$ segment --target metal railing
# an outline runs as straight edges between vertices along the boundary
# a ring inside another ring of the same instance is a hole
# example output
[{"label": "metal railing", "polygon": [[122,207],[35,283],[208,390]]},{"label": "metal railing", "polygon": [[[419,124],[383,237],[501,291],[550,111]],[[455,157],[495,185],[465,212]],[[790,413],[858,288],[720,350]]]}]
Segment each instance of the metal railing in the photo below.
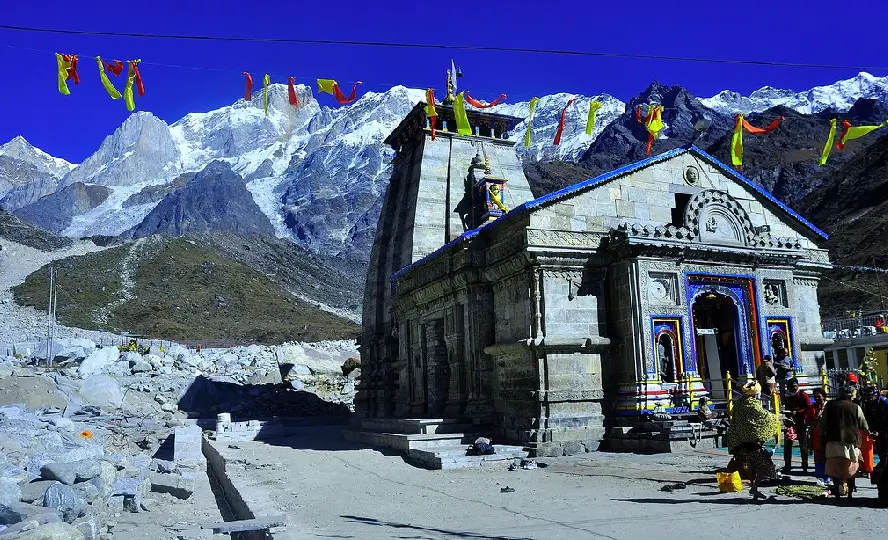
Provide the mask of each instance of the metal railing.
[{"label": "metal railing", "polygon": [[824,337],[839,340],[843,340],[869,336],[884,335],[888,336],[888,313],[878,313],[862,314],[856,317],[834,318],[823,319],[822,326]]}]

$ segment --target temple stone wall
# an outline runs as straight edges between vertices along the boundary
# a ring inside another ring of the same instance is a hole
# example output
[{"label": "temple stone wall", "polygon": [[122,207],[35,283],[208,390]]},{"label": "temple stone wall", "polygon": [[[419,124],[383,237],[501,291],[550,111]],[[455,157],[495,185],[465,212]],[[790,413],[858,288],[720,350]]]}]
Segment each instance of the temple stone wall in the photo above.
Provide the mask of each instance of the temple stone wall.
[{"label": "temple stone wall", "polygon": [[534,322],[534,317],[532,291],[532,277],[529,271],[523,271],[507,277],[493,284],[495,337],[497,344],[508,344],[533,337],[532,329]]}]

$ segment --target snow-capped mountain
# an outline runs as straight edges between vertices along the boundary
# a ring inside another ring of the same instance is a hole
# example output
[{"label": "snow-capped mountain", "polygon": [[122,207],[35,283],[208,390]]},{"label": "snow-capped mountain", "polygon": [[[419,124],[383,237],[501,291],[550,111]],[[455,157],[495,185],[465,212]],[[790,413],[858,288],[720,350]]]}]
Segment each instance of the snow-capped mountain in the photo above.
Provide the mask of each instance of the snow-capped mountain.
[{"label": "snow-capped mountain", "polygon": [[57,190],[62,177],[69,173],[76,166],[63,159],[54,157],[30,144],[24,137],[18,136],[0,147],[0,205],[4,210],[11,211],[19,208]]},{"label": "snow-capped mountain", "polygon": [[58,178],[62,178],[77,166],[61,158],[54,157],[30,144],[23,136],[17,136],[7,143],[0,146],[0,156],[5,156],[16,159],[34,166],[37,171],[42,174],[47,174]]},{"label": "snow-capped mountain", "polygon": [[[527,128],[527,118],[529,111],[529,102],[507,103],[491,107],[491,112],[513,116],[524,119],[510,135],[510,140],[517,141],[516,149],[523,161],[535,161],[553,159],[576,161],[609,123],[625,111],[625,103],[607,94],[589,97],[565,93],[559,93],[541,97],[535,109],[532,121],[532,134],[531,145],[527,148],[523,144]],[[591,135],[585,134],[590,102],[598,100],[602,106],[597,112],[595,125]],[[565,127],[560,145],[555,147],[552,143],[559,124],[561,113],[571,99],[576,99],[567,109],[565,117]]]},{"label": "snow-capped mountain", "polygon": [[858,98],[868,98],[888,102],[888,76],[879,78],[862,71],[857,76],[828,85],[815,87],[807,91],[799,92],[767,86],[754,91],[747,97],[733,91],[725,90],[709,98],[699,99],[703,105],[718,112],[728,114],[760,112],[777,105],[783,105],[802,113],[813,114],[829,109],[844,113],[850,109]]},{"label": "snow-capped mountain", "polygon": [[[416,103],[424,100],[424,91],[397,86],[380,93],[368,92],[351,105],[331,109],[316,100],[310,87],[298,85],[299,106],[289,105],[286,85],[269,86],[267,116],[263,109],[262,89],[257,90],[249,101],[241,99],[226,107],[203,113],[191,113],[171,125],[145,111],[133,114],[101,144],[100,148],[79,166],[49,156],[18,138],[0,147],[0,203],[4,209],[32,217],[53,213],[52,226],[68,236],[118,235],[135,230],[151,214],[155,230],[174,231],[187,229],[188,215],[173,215],[172,203],[190,212],[202,212],[210,201],[222,201],[225,193],[204,193],[200,190],[224,190],[244,196],[230,181],[197,174],[214,161],[223,161],[238,177],[277,235],[322,253],[367,259],[390,170],[391,152],[382,142]],[[489,110],[525,119],[509,135],[525,164],[556,159],[578,163],[592,170],[610,167],[641,152],[643,138],[625,103],[607,94],[591,97],[563,93],[541,96],[534,114],[531,147],[523,147],[529,103],[504,103]],[[888,101],[888,79],[861,73],[857,77],[800,93],[766,87],[746,97],[726,91],[700,101],[682,88],[654,85],[631,103],[672,103],[663,116],[670,127],[658,143],[682,144],[682,134],[692,133],[694,118],[714,109],[712,138],[727,130],[729,113],[761,111],[780,104],[808,114],[832,107],[846,111],[859,97]],[[589,104],[594,99],[602,103],[592,136],[584,134]],[[572,97],[577,99],[567,110],[565,129],[560,146],[551,145],[563,108]],[[204,224],[222,218],[218,208],[193,218]],[[250,206],[238,198],[239,208]]]}]

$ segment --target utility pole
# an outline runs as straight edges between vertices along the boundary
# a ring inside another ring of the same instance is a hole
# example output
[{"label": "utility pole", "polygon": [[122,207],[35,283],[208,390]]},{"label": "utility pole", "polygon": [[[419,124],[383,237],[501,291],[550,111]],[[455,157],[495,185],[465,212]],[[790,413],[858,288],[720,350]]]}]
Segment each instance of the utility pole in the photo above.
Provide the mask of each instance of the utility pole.
[{"label": "utility pole", "polygon": [[49,270],[49,281],[48,314],[47,343],[47,368],[51,367],[53,351],[53,325],[54,311],[53,307],[54,285],[54,266],[50,263]]}]

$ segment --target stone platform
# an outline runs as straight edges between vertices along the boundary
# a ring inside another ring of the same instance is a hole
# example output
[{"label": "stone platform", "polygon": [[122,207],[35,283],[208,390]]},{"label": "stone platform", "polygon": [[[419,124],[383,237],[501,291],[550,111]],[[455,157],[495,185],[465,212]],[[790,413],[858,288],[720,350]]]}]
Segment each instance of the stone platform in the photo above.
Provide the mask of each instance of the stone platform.
[{"label": "stone platform", "polygon": [[608,430],[606,439],[602,443],[602,450],[616,452],[665,453],[688,451],[696,449],[716,449],[721,440],[716,431],[705,429],[694,417],[680,417],[664,421],[651,421],[625,418],[619,423],[624,425],[611,426]]},{"label": "stone platform", "polygon": [[466,450],[480,436],[489,436],[492,430],[483,425],[465,422],[454,419],[383,419],[375,418],[362,420],[357,424],[342,432],[346,440],[376,447],[391,449],[403,454],[408,462],[416,466],[429,469],[452,469],[494,466],[508,466],[513,460],[527,457],[528,453],[523,447],[498,444],[493,440],[493,445],[497,454],[481,456],[466,456]]}]

